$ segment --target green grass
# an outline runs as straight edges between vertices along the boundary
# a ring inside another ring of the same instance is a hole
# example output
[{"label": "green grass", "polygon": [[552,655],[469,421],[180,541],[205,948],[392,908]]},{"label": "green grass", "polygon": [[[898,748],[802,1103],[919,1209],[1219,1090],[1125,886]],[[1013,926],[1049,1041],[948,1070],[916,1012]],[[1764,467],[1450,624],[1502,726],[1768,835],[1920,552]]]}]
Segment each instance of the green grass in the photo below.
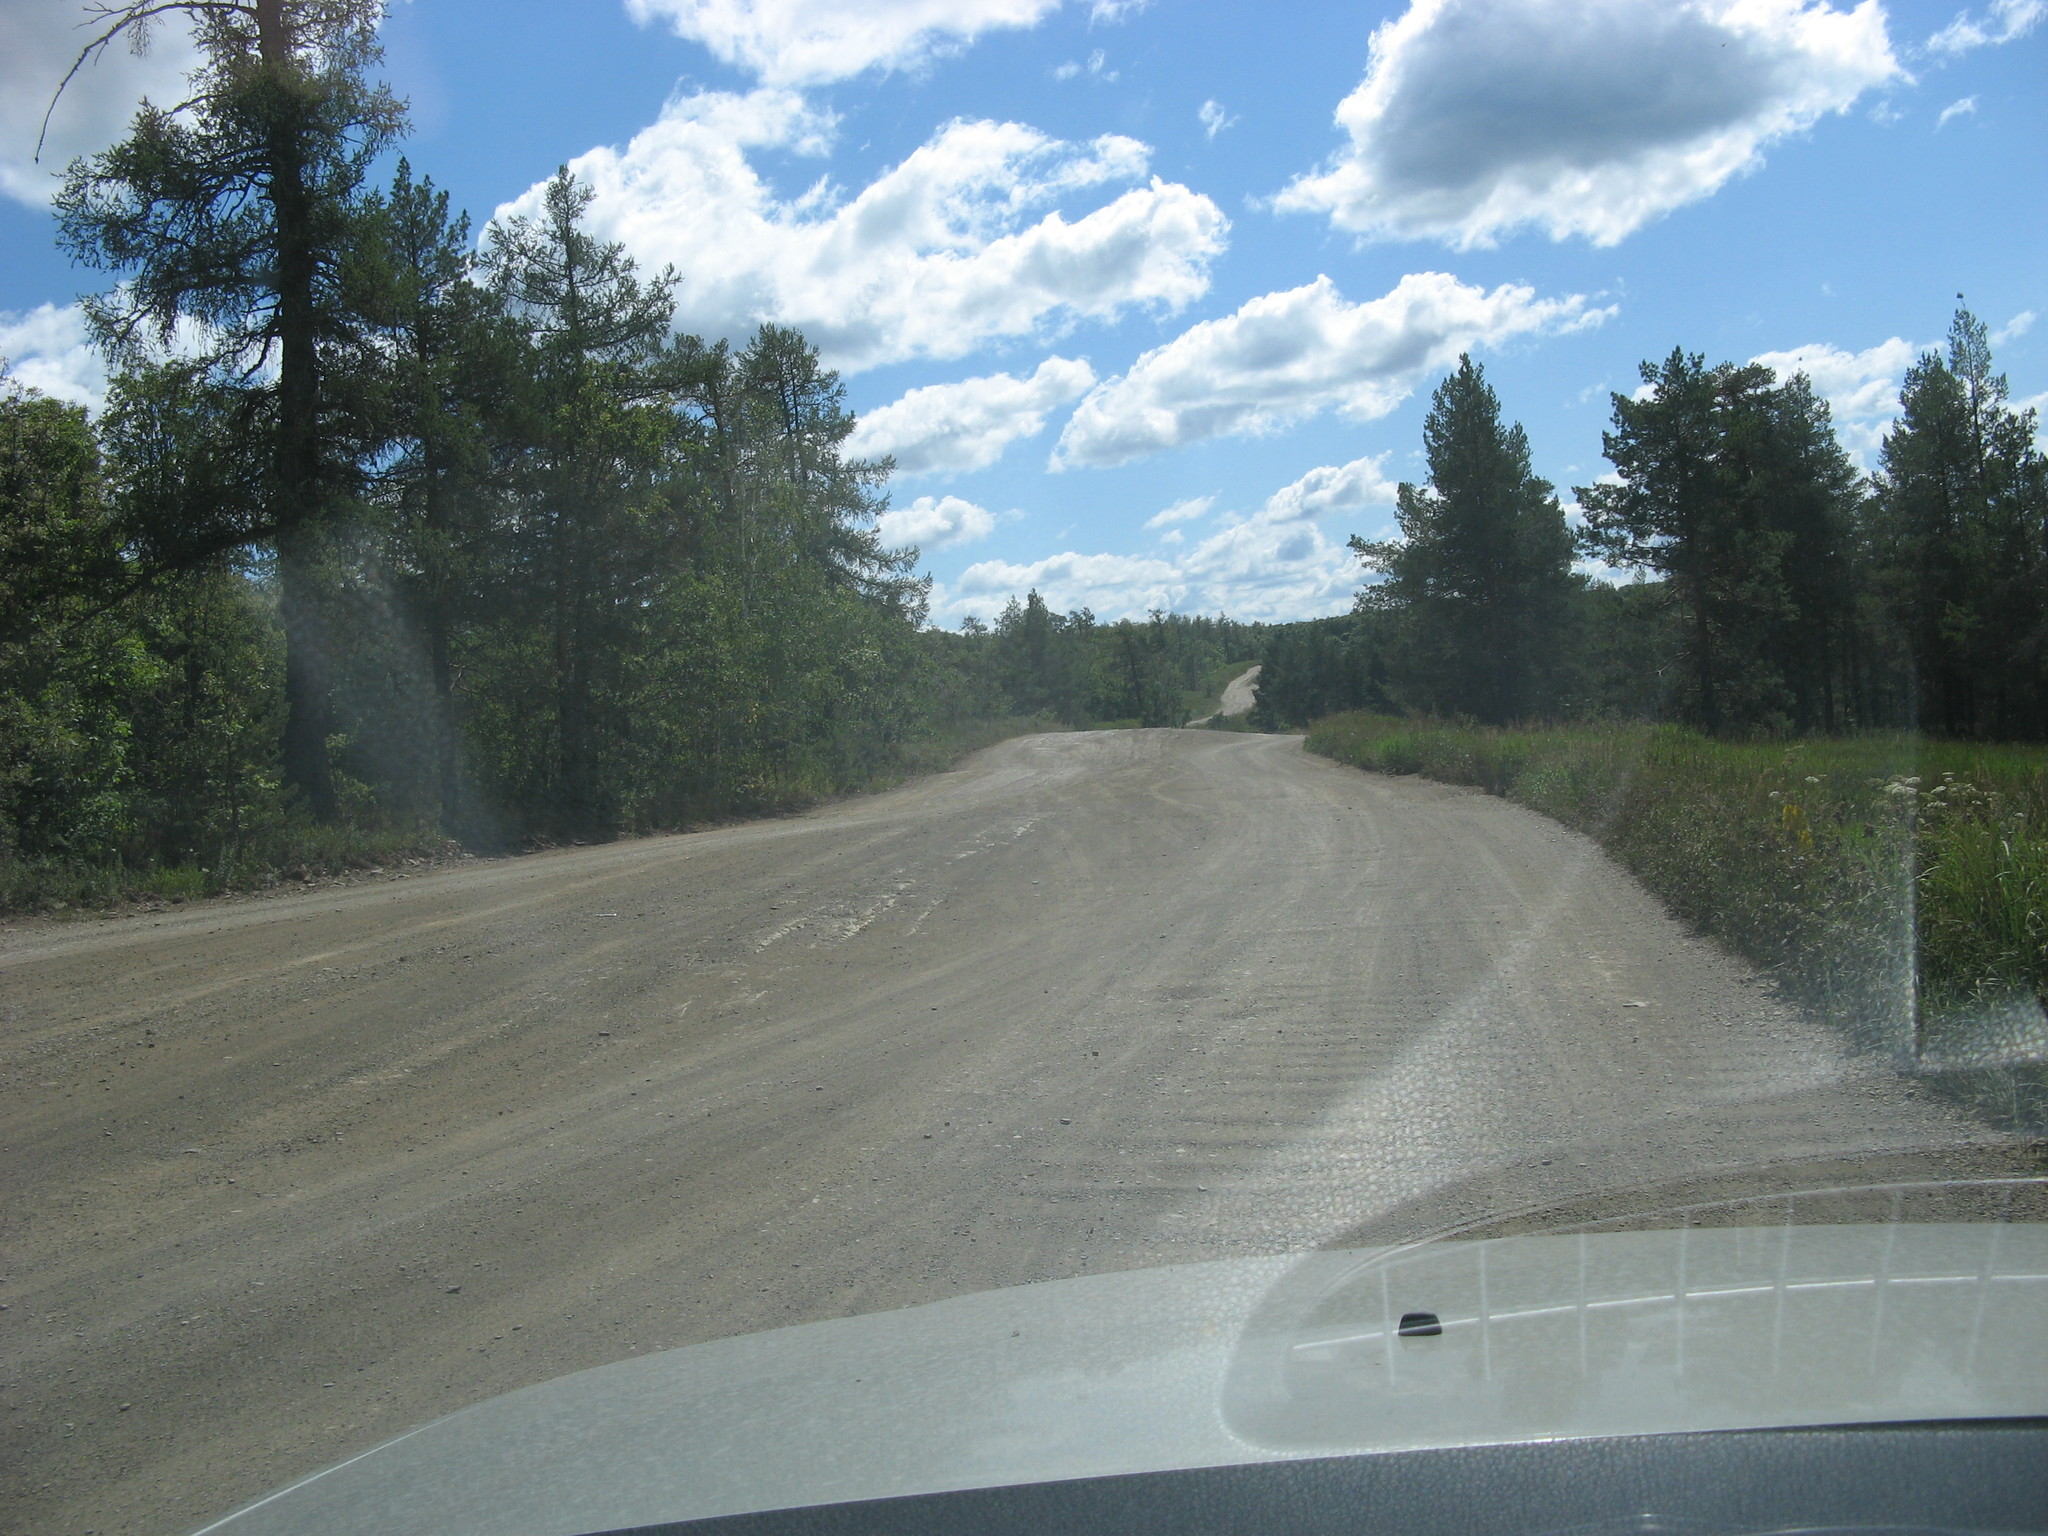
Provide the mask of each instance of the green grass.
[{"label": "green grass", "polygon": [[1765,743],[1726,743],[1674,728],[1624,725],[1492,730],[1358,713],[1324,719],[1308,732],[1308,748],[1360,768],[1480,786],[1589,834],[1683,919],[1776,975],[1807,1006],[1873,1047],[1917,1055],[1956,1074],[1966,1094],[2034,1127],[2048,1120],[2048,1071],[2037,1065],[2007,1070],[1996,1059],[2048,999],[2048,750],[1949,742],[1904,734]]},{"label": "green grass", "polygon": [[0,912],[91,910],[152,898],[175,902],[275,885],[283,878],[319,878],[386,865],[409,858],[445,855],[456,847],[449,839],[431,831],[324,826],[296,819],[257,831],[209,862],[142,866],[57,859],[23,859],[0,854]]}]

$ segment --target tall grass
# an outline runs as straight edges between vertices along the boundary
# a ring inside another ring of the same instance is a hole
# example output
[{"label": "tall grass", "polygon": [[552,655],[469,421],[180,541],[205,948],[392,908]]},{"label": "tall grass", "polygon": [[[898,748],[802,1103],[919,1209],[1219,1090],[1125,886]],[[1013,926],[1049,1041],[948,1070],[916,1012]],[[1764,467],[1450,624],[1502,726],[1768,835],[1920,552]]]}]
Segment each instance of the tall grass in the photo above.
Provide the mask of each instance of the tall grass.
[{"label": "tall grass", "polygon": [[2048,1070],[2038,1064],[2048,983],[2048,750],[1930,740],[1907,733],[1769,743],[1726,743],[1674,728],[1626,725],[1489,729],[1355,713],[1322,720],[1309,732],[1308,748],[1361,768],[1479,786],[1588,833],[1685,921],[1775,974],[1806,1006],[1871,1046],[1956,1075],[1969,1095],[2007,1120],[2048,1121]]}]

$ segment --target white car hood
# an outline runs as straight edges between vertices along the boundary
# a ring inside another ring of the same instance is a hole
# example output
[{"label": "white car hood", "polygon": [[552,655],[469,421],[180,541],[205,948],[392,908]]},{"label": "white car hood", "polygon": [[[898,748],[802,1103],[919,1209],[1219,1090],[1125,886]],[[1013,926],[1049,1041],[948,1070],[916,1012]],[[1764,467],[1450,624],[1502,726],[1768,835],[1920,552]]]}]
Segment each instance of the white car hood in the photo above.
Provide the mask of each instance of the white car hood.
[{"label": "white car hood", "polygon": [[[322,1473],[206,1528],[234,1536],[569,1536],[699,1517],[948,1490],[1339,1454],[1659,1432],[2048,1414],[2048,1229],[1985,1222],[1702,1228],[1519,1237],[1187,1265],[1050,1282],[692,1346],[572,1374],[465,1409]],[[1439,1334],[1401,1337],[1398,1320],[1409,1311],[1435,1314]]]}]

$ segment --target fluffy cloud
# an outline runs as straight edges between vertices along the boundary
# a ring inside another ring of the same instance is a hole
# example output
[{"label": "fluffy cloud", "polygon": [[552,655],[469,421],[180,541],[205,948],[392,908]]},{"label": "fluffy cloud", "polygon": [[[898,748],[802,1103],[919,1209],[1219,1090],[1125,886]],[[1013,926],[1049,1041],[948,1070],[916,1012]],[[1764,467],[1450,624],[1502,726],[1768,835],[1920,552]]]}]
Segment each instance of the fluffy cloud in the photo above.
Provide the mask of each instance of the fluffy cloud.
[{"label": "fluffy cloud", "polygon": [[774,84],[805,86],[849,78],[871,69],[913,69],[942,54],[956,51],[989,30],[1030,27],[1058,8],[1062,0],[627,0],[629,14],[638,22],[662,21],[684,38],[703,44],[719,59]]},{"label": "fluffy cloud", "polygon": [[1756,355],[1751,361],[1771,367],[1782,380],[1804,371],[1819,394],[1828,400],[1843,445],[1866,467],[1875,462],[1873,456],[1899,409],[1899,387],[1905,371],[1924,350],[1896,337],[1859,352],[1849,352],[1824,342]]},{"label": "fluffy cloud", "polygon": [[7,360],[7,377],[50,396],[97,410],[105,394],[106,380],[102,359],[89,341],[84,319],[76,305],[58,306],[46,303],[24,313],[0,311],[0,359]]},{"label": "fluffy cloud", "polygon": [[[1147,173],[1149,151],[1135,140],[1109,134],[1082,145],[1056,141],[1022,124],[956,121],[850,199],[822,180],[795,200],[778,199],[748,163],[747,149],[822,150],[832,124],[791,92],[759,91],[742,96],[712,92],[677,99],[623,150],[595,148],[571,165],[596,191],[591,226],[653,268],[672,263],[680,273],[678,324],[710,335],[738,336],[765,319],[801,327],[834,366],[850,371],[915,357],[957,358],[998,337],[1027,336],[1081,317],[1106,318],[1134,304],[1172,311],[1202,294],[1229,224],[1213,201]],[[1053,202],[1133,181],[1139,183],[1070,223]],[[542,190],[537,185],[498,216],[538,211]]]},{"label": "fluffy cloud", "polygon": [[937,499],[927,496],[917,498],[908,507],[885,512],[878,521],[878,530],[884,543],[893,547],[914,544],[925,550],[980,540],[992,532],[997,519],[988,510],[958,497],[949,495]]},{"label": "fluffy cloud", "polygon": [[1960,12],[1949,24],[1929,38],[1926,45],[1928,52],[1955,55],[1981,47],[2003,45],[2028,35],[2048,14],[2048,0],[1993,0],[1982,19],[1968,11]]},{"label": "fluffy cloud", "polygon": [[1198,117],[1208,138],[1212,140],[1222,131],[1235,125],[1238,119],[1227,114],[1219,102],[1211,99],[1204,101],[1198,111]]},{"label": "fluffy cloud", "polygon": [[949,589],[934,592],[934,611],[958,615],[993,615],[1011,598],[1035,589],[1058,611],[1087,607],[1106,619],[1140,614],[1152,608],[1177,608],[1188,590],[1181,572],[1172,562],[1153,557],[1106,554],[1084,555],[1069,551],[1026,564],[991,559],[969,566]]},{"label": "fluffy cloud", "polygon": [[65,167],[74,156],[94,153],[118,139],[144,96],[166,105],[182,99],[184,76],[196,59],[187,32],[174,21],[158,24],[147,52],[138,55],[117,42],[75,76],[52,113],[39,164],[35,159],[37,138],[54,91],[92,33],[82,25],[89,19],[84,6],[17,0],[0,6],[0,192],[36,207],[53,197]]},{"label": "fluffy cloud", "polygon": [[1272,495],[1264,506],[1263,515],[1274,521],[1316,519],[1337,511],[1347,511],[1374,504],[1392,504],[1396,501],[1397,484],[1386,478],[1382,467],[1388,454],[1384,452],[1378,455],[1362,457],[1340,466],[1319,466]]},{"label": "fluffy cloud", "polygon": [[[1287,621],[1345,611],[1361,581],[1358,565],[1348,549],[1325,533],[1315,520],[1327,514],[1392,500],[1393,489],[1380,470],[1384,455],[1318,468],[1272,494],[1257,513],[1233,520],[1185,552],[1143,556],[1065,552],[1026,565],[994,560],[972,564],[950,588],[935,593],[934,612],[954,616],[994,614],[1010,599],[1035,587],[1056,610],[1087,606],[1106,619],[1141,615],[1153,608],[1227,612],[1244,620]],[[1176,504],[1148,521],[1149,528],[1206,514],[1214,499],[1203,497]]]},{"label": "fluffy cloud", "polygon": [[972,565],[948,588],[934,591],[934,614],[991,617],[1011,598],[1036,588],[1056,610],[1088,607],[1104,620],[1140,616],[1155,608],[1187,612],[1225,612],[1244,620],[1280,622],[1345,611],[1360,580],[1355,559],[1313,524],[1280,525],[1254,518],[1227,528],[1176,558],[1064,552],[1024,565],[992,559]]},{"label": "fluffy cloud", "polygon": [[1844,11],[1806,0],[1413,0],[1408,12],[1374,31],[1366,77],[1335,114],[1350,141],[1326,166],[1293,182],[1278,198],[1279,207],[1325,212],[1338,227],[1374,238],[1438,238],[1461,248],[1490,245],[1505,231],[1533,224],[1557,240],[1580,234],[1604,246],[1760,164],[1765,146],[1848,107],[1864,92],[1901,75],[1877,0]]},{"label": "fluffy cloud", "polygon": [[1095,382],[1095,374],[1086,361],[1049,357],[1029,377],[1020,378],[1004,373],[918,388],[862,417],[846,448],[854,456],[873,459],[893,454],[901,474],[974,471],[996,461],[1010,442],[1042,431],[1049,411],[1084,394]]},{"label": "fluffy cloud", "polygon": [[1334,406],[1361,420],[1391,411],[1427,372],[1450,363],[1460,352],[1525,333],[1553,331],[1597,323],[1609,312],[1588,309],[1582,297],[1540,301],[1528,287],[1504,285],[1488,291],[1437,272],[1405,275],[1393,291],[1376,300],[1351,304],[1326,276],[1297,289],[1255,297],[1230,316],[1197,324],[1166,344],[1141,355],[1126,374],[1096,386],[1069,420],[1055,450],[1052,466],[1111,465],[1220,435],[1263,431]]}]

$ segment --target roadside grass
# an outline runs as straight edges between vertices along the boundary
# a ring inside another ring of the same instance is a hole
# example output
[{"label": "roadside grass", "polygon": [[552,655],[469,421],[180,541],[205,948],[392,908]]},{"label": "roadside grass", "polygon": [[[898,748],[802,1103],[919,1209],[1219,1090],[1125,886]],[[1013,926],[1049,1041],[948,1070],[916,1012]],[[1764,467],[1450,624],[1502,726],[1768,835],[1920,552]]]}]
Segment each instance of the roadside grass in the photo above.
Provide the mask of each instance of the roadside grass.
[{"label": "roadside grass", "polygon": [[[148,900],[177,903],[236,892],[258,891],[296,880],[321,880],[413,861],[438,861],[463,855],[463,844],[431,828],[382,825],[356,805],[346,806],[355,819],[325,825],[300,815],[282,814],[230,843],[208,860],[176,863],[27,858],[0,851],[0,914],[90,912]],[[870,793],[949,768],[971,753],[1019,735],[1064,728],[1048,716],[961,721],[900,742],[887,757],[835,783],[809,777],[766,779],[747,787],[746,799],[731,810],[742,818],[783,814],[853,794]],[[625,836],[680,828],[634,827]],[[488,851],[512,851],[487,842]]]},{"label": "roadside grass", "polygon": [[172,903],[274,886],[288,879],[318,879],[419,859],[444,857],[460,850],[452,840],[428,830],[326,825],[295,818],[256,831],[205,862],[124,864],[47,858],[29,859],[0,855],[0,913],[105,909],[126,902],[156,899]]},{"label": "roadside grass", "polygon": [[1895,733],[1776,742],[1720,742],[1678,728],[1623,725],[1490,729],[1356,713],[1321,720],[1308,732],[1307,748],[1359,768],[1482,787],[1587,833],[1686,922],[1773,973],[1795,998],[1869,1048],[1897,1053],[2002,1123],[2039,1130],[2048,1125],[2048,1068],[2039,1061],[2048,988],[2048,749],[1965,743]]}]

